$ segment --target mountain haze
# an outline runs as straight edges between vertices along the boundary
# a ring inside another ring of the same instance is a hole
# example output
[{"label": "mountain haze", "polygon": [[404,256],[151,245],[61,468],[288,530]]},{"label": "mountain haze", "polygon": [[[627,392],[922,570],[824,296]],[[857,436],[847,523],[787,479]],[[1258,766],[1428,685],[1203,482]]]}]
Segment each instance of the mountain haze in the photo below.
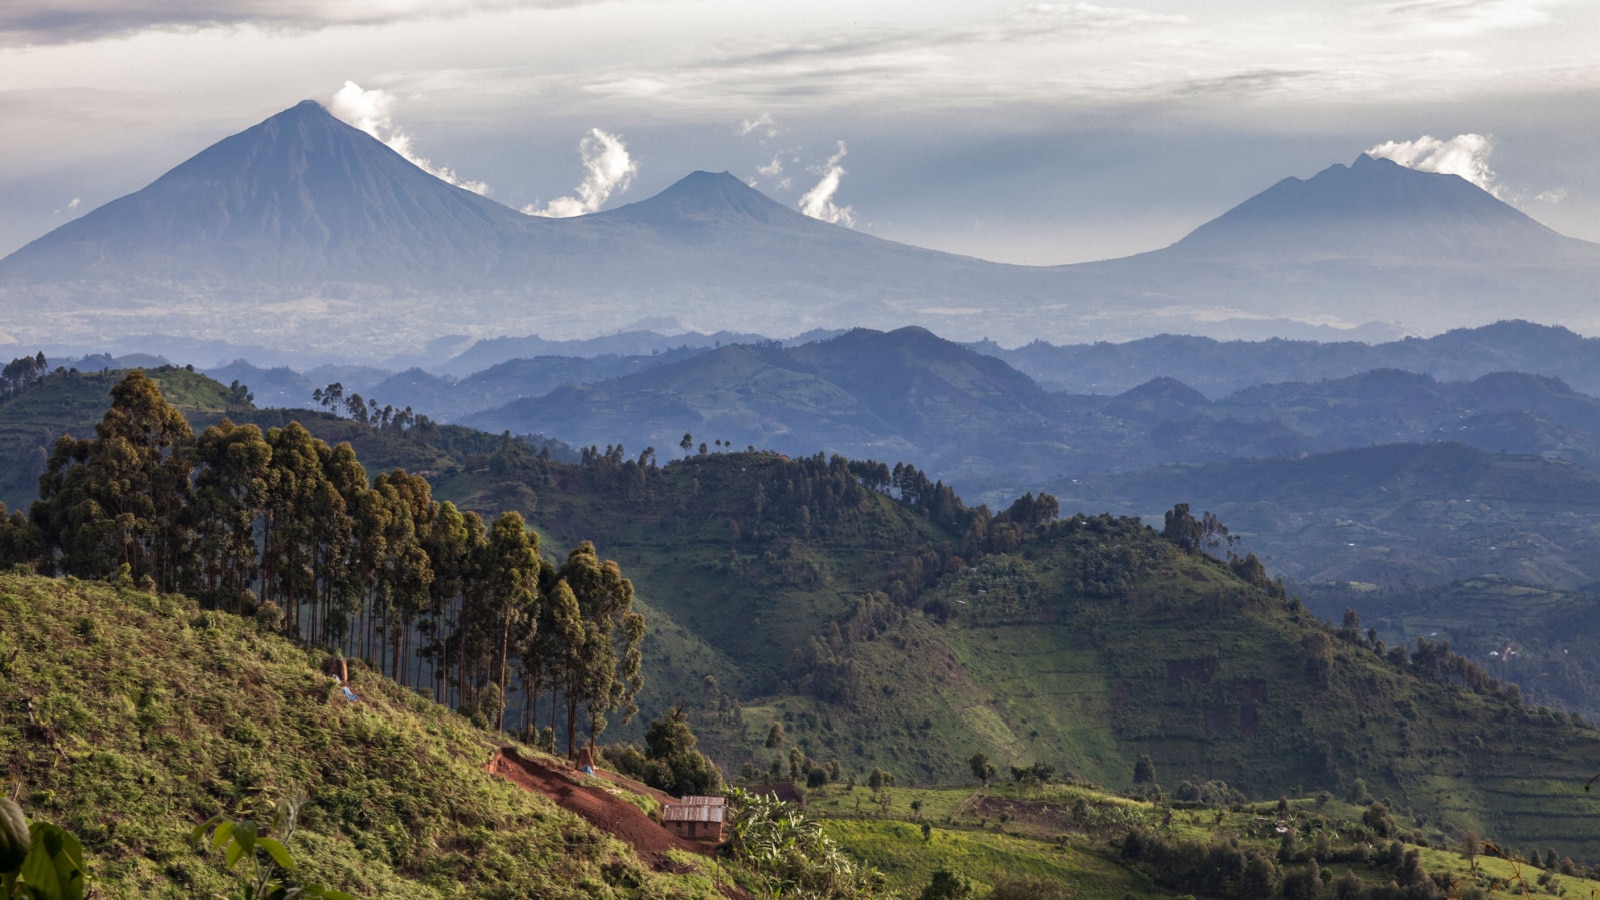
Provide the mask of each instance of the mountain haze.
[{"label": "mountain haze", "polygon": [[479,339],[538,331],[558,338],[593,335],[664,317],[702,326],[785,335],[812,328],[925,326],[950,335],[1006,341],[1127,338],[1162,330],[1231,334],[1254,329],[1388,321],[1426,330],[1492,321],[1511,304],[1528,315],[1578,328],[1600,327],[1595,305],[1600,246],[1560,236],[1459,177],[1418,172],[1365,156],[1307,179],[1286,178],[1167,248],[1117,260],[1052,268],[1006,265],[899,244],[817,220],[767,198],[728,173],[694,172],[654,197],[570,220],[533,217],[442,182],[308,100],[199,153],[147,187],[66,224],[0,261],[0,327],[21,341],[105,341],[136,331],[391,358],[446,334]]}]

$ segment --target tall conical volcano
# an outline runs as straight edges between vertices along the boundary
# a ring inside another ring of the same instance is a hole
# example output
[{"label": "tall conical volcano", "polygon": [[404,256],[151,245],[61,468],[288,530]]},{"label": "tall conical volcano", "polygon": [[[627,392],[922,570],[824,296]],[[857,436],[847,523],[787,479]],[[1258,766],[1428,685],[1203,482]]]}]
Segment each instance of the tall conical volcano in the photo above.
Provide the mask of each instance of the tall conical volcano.
[{"label": "tall conical volcano", "polygon": [[0,278],[53,281],[66,269],[85,281],[100,278],[317,284],[323,282],[405,281],[441,285],[484,276],[501,259],[501,233],[521,228],[520,214],[428,175],[371,136],[336,119],[318,103],[308,100],[207,148],[136,193],[115,200],[29,244],[0,263]]},{"label": "tall conical volcano", "polygon": [[1600,331],[1600,246],[1562,237],[1461,178],[1417,172],[1364,156],[1306,179],[1286,178],[1167,248],[1119,260],[1060,267],[1011,266],[904,245],[811,218],[758,192],[730,173],[693,172],[651,198],[567,220],[532,217],[443,182],[308,100],[209,147],[150,185],[69,222],[0,261],[0,331],[30,343],[84,344],[143,332],[389,357],[397,347],[444,335],[604,334],[645,318],[668,316],[705,328],[783,335],[814,328],[923,326],[947,336],[1018,342],[1130,338],[1167,330],[1230,337],[1293,332],[1307,323],[1393,322],[1426,331],[1514,316]]},{"label": "tall conical volcano", "polygon": [[1523,258],[1570,252],[1584,244],[1562,236],[1460,176],[1417,171],[1388,160],[1361,154],[1351,166],[1333,165],[1309,179],[1286,178],[1193,231],[1171,249],[1194,256],[1264,253],[1333,257],[1481,260],[1485,258]]}]

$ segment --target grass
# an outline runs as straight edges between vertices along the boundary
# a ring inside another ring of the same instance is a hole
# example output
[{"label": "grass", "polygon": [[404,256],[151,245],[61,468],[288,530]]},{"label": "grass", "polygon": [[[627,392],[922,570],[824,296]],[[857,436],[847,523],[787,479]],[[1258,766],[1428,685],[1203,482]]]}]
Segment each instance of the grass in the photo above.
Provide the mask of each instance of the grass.
[{"label": "grass", "polygon": [[[29,814],[71,828],[83,839],[97,887],[105,897],[190,896],[221,891],[228,881],[218,866],[186,845],[188,828],[219,812],[250,815],[286,793],[308,796],[294,850],[308,878],[366,897],[714,897],[704,875],[660,875],[645,869],[630,849],[549,802],[484,773],[493,737],[423,698],[363,669],[351,677],[362,702],[350,705],[318,667],[321,658],[226,614],[201,611],[185,597],[148,595],[89,583],[0,575],[0,757]],[[28,722],[29,701],[39,725]]]},{"label": "grass", "polygon": [[[967,779],[967,757],[985,751],[1005,776],[1009,766],[1042,762],[1114,789],[1129,789],[1136,756],[1149,753],[1169,794],[1183,781],[1222,780],[1254,797],[1299,796],[1323,789],[1345,798],[1358,777],[1394,810],[1411,810],[1404,824],[1437,836],[1471,830],[1518,845],[1552,846],[1577,858],[1600,862],[1600,806],[1580,789],[1600,758],[1600,733],[1569,718],[1518,705],[1497,694],[1474,694],[1443,683],[1424,681],[1362,647],[1334,638],[1332,671],[1325,685],[1309,673],[1302,641],[1319,627],[1311,614],[1241,582],[1220,563],[1181,554],[1147,532],[1032,545],[1002,570],[947,578],[932,595],[967,601],[948,625],[915,613],[885,635],[845,647],[854,688],[850,700],[826,707],[827,718],[801,716],[816,701],[804,696],[766,697],[751,706],[763,719],[786,712],[790,740],[820,762],[838,756],[853,773],[882,765],[904,784],[950,783]],[[1078,587],[1078,575],[1094,556],[1120,544],[1144,554],[1139,576],[1114,596],[1097,596]],[[757,761],[771,753],[751,747]],[[747,728],[747,741],[765,736]]]},{"label": "grass", "polygon": [[[1230,841],[1274,855],[1281,839],[1272,829],[1282,819],[1275,802],[1220,808],[1164,805],[1069,783],[1029,786],[997,784],[990,787],[886,788],[882,793],[890,798],[886,814],[867,788],[826,787],[808,793],[808,810],[825,822],[827,832],[851,854],[880,869],[903,895],[914,896],[940,866],[956,869],[974,879],[984,894],[1002,877],[1030,876],[1069,884],[1078,898],[1171,896],[1175,893],[1122,863],[1117,847],[1121,831],[1092,832],[1072,822],[1070,811],[1074,803],[1123,808],[1141,817],[1153,833],[1201,842]],[[1506,900],[1522,896],[1517,871],[1537,894],[1556,892],[1537,883],[1544,870],[1480,854],[1473,864],[1457,849],[1434,842],[1426,847],[1407,842],[1403,848],[1417,851],[1427,872],[1448,872],[1457,886],[1479,886],[1490,897]],[[1304,797],[1291,801],[1291,819],[1302,834],[1301,847],[1310,847],[1314,834],[1328,833],[1333,852],[1347,851],[1363,839],[1356,824],[1364,808],[1350,804]],[[1348,870],[1371,886],[1387,884],[1392,873],[1380,865],[1330,861],[1322,866],[1336,878]],[[1573,876],[1555,875],[1555,889],[1565,888],[1567,896],[1586,897],[1600,890],[1600,883]],[[922,822],[931,824],[930,840],[923,840]],[[995,816],[994,811],[1007,809],[1016,815]],[[912,800],[921,801],[918,812],[911,809]],[[1380,851],[1389,842],[1377,840]]]}]

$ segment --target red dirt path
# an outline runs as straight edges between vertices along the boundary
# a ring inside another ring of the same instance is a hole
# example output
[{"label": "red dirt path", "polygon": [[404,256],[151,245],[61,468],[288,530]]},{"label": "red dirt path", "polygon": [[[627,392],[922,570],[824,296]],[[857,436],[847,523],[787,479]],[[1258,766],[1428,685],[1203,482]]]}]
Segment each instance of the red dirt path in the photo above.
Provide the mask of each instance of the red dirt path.
[{"label": "red dirt path", "polygon": [[[715,856],[715,845],[693,842],[676,836],[653,820],[635,805],[598,788],[578,783],[576,772],[522,757],[510,748],[499,749],[484,770],[549,798],[562,807],[579,815],[596,827],[633,846],[641,859],[658,872],[684,871],[665,852],[673,849],[710,856]],[[662,800],[672,799],[666,795],[613,773],[597,770],[600,777]],[[745,892],[725,884],[722,891],[729,897],[746,897]]]}]

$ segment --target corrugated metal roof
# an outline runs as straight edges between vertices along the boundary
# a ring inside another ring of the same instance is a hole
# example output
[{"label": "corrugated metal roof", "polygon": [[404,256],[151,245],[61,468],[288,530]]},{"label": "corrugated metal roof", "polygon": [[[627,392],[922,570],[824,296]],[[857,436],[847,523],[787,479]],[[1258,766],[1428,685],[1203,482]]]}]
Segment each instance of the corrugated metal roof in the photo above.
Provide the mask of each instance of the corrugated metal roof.
[{"label": "corrugated metal roof", "polygon": [[696,796],[692,795],[683,797],[673,802],[678,805],[701,806],[725,806],[726,802],[726,798],[719,796]]},{"label": "corrugated metal roof", "polygon": [[725,807],[715,806],[667,804],[662,811],[662,818],[663,822],[682,821],[724,823]]}]

